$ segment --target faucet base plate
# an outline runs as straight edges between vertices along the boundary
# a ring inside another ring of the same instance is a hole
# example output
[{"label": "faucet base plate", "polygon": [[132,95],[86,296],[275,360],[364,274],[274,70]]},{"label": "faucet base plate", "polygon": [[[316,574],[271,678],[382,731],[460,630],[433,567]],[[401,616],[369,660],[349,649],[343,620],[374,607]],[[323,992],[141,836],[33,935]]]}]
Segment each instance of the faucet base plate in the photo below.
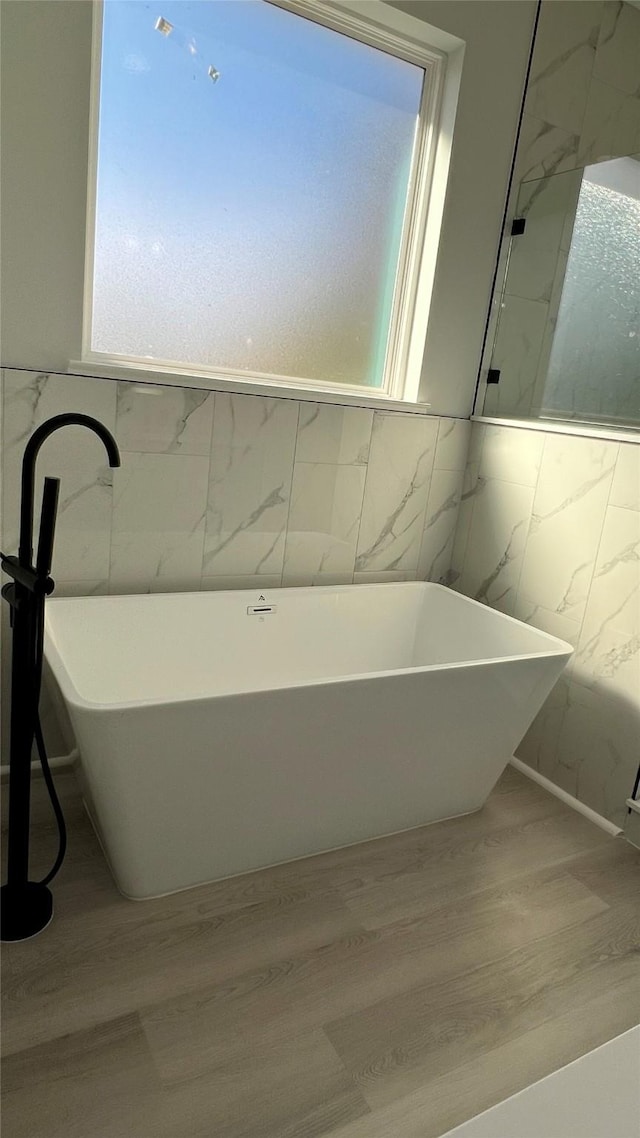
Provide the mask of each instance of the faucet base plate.
[{"label": "faucet base plate", "polygon": [[45,929],[52,919],[53,913],[53,898],[50,889],[45,885],[33,881],[18,885],[4,884],[0,890],[0,941],[5,942],[20,941],[33,937]]}]

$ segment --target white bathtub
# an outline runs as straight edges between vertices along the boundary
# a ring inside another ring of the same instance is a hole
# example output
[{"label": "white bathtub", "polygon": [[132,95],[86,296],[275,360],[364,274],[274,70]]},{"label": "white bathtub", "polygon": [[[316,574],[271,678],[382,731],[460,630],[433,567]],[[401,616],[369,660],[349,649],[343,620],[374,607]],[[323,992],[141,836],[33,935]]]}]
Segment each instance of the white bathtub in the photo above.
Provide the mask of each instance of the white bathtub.
[{"label": "white bathtub", "polygon": [[118,884],[125,896],[141,899],[479,809],[573,651],[565,643],[437,585],[418,582],[376,585],[154,595],[49,600],[44,650],[54,685],[66,704],[81,757],[87,803]]}]

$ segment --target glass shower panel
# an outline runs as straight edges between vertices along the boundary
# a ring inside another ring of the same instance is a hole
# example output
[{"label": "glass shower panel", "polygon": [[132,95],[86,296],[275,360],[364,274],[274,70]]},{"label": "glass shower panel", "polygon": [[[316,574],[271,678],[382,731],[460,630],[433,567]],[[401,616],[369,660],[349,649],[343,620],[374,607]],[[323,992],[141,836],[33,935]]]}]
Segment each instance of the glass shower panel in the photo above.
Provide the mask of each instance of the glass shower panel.
[{"label": "glass shower panel", "polygon": [[556,413],[586,419],[640,422],[640,160],[633,158],[622,158],[585,168],[546,378],[541,413],[552,416]]},{"label": "glass shower panel", "polygon": [[92,351],[166,362],[335,383],[381,387],[425,70],[263,0],[162,0],[162,6],[128,0],[105,0],[94,278]]}]

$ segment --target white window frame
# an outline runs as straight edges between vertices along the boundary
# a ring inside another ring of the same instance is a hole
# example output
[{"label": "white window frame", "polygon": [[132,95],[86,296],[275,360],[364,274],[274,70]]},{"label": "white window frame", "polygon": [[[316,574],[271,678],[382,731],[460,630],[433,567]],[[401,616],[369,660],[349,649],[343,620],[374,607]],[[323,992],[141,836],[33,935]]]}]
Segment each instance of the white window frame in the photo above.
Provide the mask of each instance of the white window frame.
[{"label": "white window frame", "polygon": [[323,383],[302,379],[172,362],[96,352],[91,349],[98,161],[98,131],[102,50],[103,0],[94,0],[90,121],[82,349],[82,359],[69,362],[69,372],[109,378],[257,394],[428,413],[427,389],[421,374],[447,180],[464,45],[461,40],[376,0],[266,0],[426,69],[408,191],[408,200],[397,271],[385,365],[386,386],[384,390],[349,384]]}]

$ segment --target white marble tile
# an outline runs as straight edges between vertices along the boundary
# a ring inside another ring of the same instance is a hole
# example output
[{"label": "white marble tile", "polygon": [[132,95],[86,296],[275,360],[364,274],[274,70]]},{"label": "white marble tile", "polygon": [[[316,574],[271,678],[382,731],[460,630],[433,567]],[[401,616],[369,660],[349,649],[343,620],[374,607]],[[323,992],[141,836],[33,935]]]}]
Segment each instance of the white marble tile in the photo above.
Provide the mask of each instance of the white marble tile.
[{"label": "white marble tile", "polygon": [[350,465],[366,465],[368,460],[374,411],[363,408],[353,408],[321,403],[301,403],[297,436],[296,462],[343,464]]},{"label": "white marble tile", "polygon": [[640,445],[621,443],[616,464],[609,504],[634,510],[640,510]]},{"label": "white marble tile", "polygon": [[556,612],[548,610],[533,601],[523,593],[518,592],[512,616],[540,630],[565,641],[575,648],[577,647],[580,635],[581,625],[579,621],[568,618]]},{"label": "white marble tile", "polygon": [[499,384],[487,387],[484,408],[484,415],[527,417],[530,411],[548,312],[548,303],[508,295],[504,296],[491,366],[501,371]]},{"label": "white marble tile", "polygon": [[110,582],[110,592],[166,591],[199,588],[201,579],[209,460],[203,456],[126,453],[122,454],[122,467],[115,472]]},{"label": "white marble tile", "polygon": [[481,477],[498,479],[528,486],[535,486],[539,473],[545,437],[543,432],[496,426],[487,424],[479,471]]},{"label": "white marble tile", "polygon": [[464,471],[467,461],[471,435],[471,421],[467,419],[447,418],[441,418],[439,423],[434,466],[434,470],[445,470]]},{"label": "white marble tile", "polygon": [[121,449],[132,452],[154,452],[210,455],[214,398],[214,393],[202,390],[167,386],[121,382],[118,387],[116,430]]},{"label": "white marble tile", "polygon": [[477,485],[488,423],[473,422],[472,424],[467,456],[467,461],[464,469],[463,496],[471,494]]},{"label": "white marble tile", "polygon": [[446,583],[458,588],[465,560],[475,497],[484,484],[478,482],[480,466],[487,428],[486,424],[474,422],[472,425],[466,465],[464,469],[461,499],[456,521],[456,528],[452,548],[451,563]]},{"label": "white marble tile", "polygon": [[[36,472],[34,526],[36,545],[41,503],[41,494],[45,476],[56,477],[61,481],[52,571],[55,580],[98,580],[108,576],[113,473],[108,465],[103,443],[85,427],[66,426],[47,439],[39,453]],[[3,506],[2,539],[5,552],[15,552],[18,541],[21,461],[26,443],[36,427],[54,415],[77,411],[95,417],[113,432],[115,427],[116,384],[110,381],[73,376],[34,373],[7,369],[4,373],[4,398],[2,476]]]},{"label": "white marble tile", "polygon": [[210,577],[203,577],[201,584],[202,590],[249,590],[259,594],[266,589],[280,588],[281,582],[281,574],[263,574],[259,575],[246,575]]},{"label": "white marble tile", "polygon": [[577,193],[575,202],[572,208],[568,208],[565,218],[565,222],[562,233],[560,243],[560,250],[566,254],[570,251],[575,224],[577,207],[582,184],[581,180]]},{"label": "white marble tile", "polygon": [[629,94],[640,95],[640,10],[628,3],[617,0],[607,0],[605,4],[596,53],[593,74],[595,78]]},{"label": "white marble tile", "polygon": [[564,171],[574,169],[577,164],[577,155],[579,143],[579,134],[573,134],[529,114],[524,114],[518,145],[515,177],[517,181],[523,182],[543,178]]},{"label": "white marble tile", "polygon": [[54,595],[59,597],[103,596],[109,594],[109,584],[108,579],[104,579],[93,581],[89,580],[83,581],[75,581],[63,580],[56,584]]},{"label": "white marble tile", "polygon": [[454,539],[464,477],[464,471],[448,470],[433,470],[417,570],[418,579],[449,583]]},{"label": "white marble tile", "polygon": [[451,552],[450,566],[442,582],[456,589],[460,589],[460,584],[466,556],[473,512],[474,499],[470,495],[466,499],[462,496],[457,516]]},{"label": "white marble tile", "polygon": [[531,413],[537,417],[546,403],[546,391],[549,366],[557,324],[568,260],[568,253],[561,249],[558,254],[555,275],[551,293],[549,307],[538,365],[538,369],[531,402]]},{"label": "white marble tile", "polygon": [[358,572],[354,574],[353,584],[366,584],[387,583],[411,581],[416,579],[414,574],[397,571],[377,571],[372,572]]},{"label": "white marble tile", "polygon": [[459,585],[460,591],[501,611],[512,613],[515,603],[523,554],[530,520],[534,488],[509,482],[492,480],[483,483],[481,491],[476,494],[465,560]]},{"label": "white marble tile", "polygon": [[315,576],[319,574],[353,574],[357,541],[363,502],[366,469],[361,466],[344,466],[321,463],[295,462],[284,558],[283,581],[285,585],[302,576]]},{"label": "white marble tile", "polygon": [[573,170],[568,172],[524,183],[518,196],[517,215],[526,220],[525,232],[513,238],[512,242],[506,289],[509,295],[537,301],[550,301],[560,246],[567,215],[574,216],[582,178],[582,171]]},{"label": "white marble tile", "polygon": [[430,417],[375,412],[355,569],[359,572],[386,570],[416,571],[438,431],[438,419]]},{"label": "white marble tile", "polygon": [[625,799],[631,794],[638,761],[638,740],[640,736],[640,704],[619,694],[571,681],[569,689],[568,706],[562,721],[553,762],[549,762],[544,773],[579,799],[615,824],[622,825],[626,814]]},{"label": "white marble tile", "polygon": [[619,507],[608,506],[575,662],[575,677],[585,684],[593,685],[627,695],[631,701],[640,695],[640,513]]},{"label": "white marble tile", "polygon": [[298,403],[288,400],[216,393],[203,576],[279,573],[282,568],[298,417]]},{"label": "white marble tile", "polygon": [[516,748],[515,753],[517,757],[547,777],[552,777],[556,764],[556,755],[560,731],[568,705],[569,686],[565,673],[559,679],[522,740]]},{"label": "white marble tile", "polygon": [[549,434],[545,436],[545,442],[519,587],[521,594],[542,607],[574,620],[581,620],[584,613],[619,445],[593,439]]},{"label": "white marble tile", "polygon": [[594,78],[591,84],[581,137],[578,156],[579,164],[585,166],[617,157],[636,154],[640,149],[640,97],[624,93]]},{"label": "white marble tile", "polygon": [[353,584],[353,573],[327,572],[323,573],[308,574],[304,573],[292,573],[288,575],[283,575],[283,587],[287,588],[320,586],[343,585],[349,585]]},{"label": "white marble tile", "polygon": [[602,14],[602,3],[595,0],[573,0],[573,3],[546,3],[542,7],[525,104],[526,113],[577,135],[581,129],[594,61]]}]

